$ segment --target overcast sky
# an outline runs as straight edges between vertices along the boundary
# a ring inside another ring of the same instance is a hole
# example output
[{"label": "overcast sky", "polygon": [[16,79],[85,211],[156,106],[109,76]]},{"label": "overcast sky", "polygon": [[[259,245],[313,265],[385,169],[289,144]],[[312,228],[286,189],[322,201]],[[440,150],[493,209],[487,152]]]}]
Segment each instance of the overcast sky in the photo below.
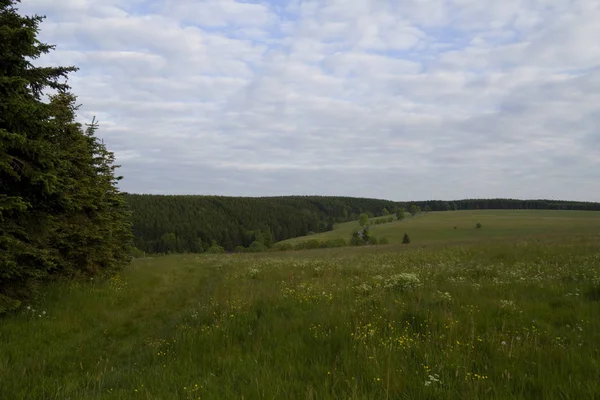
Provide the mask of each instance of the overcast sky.
[{"label": "overcast sky", "polygon": [[19,7],[24,13],[46,15],[40,36],[43,41],[57,45],[57,50],[37,63],[48,65],[75,65],[81,69],[69,81],[82,106],[80,116],[82,123],[97,115],[101,125],[99,133],[122,165],[123,191],[146,193],[243,195],[256,196],[304,194],[361,196],[400,200],[451,199],[481,197],[545,198],[600,201],[600,0],[303,0],[238,1],[228,0],[23,0]]}]

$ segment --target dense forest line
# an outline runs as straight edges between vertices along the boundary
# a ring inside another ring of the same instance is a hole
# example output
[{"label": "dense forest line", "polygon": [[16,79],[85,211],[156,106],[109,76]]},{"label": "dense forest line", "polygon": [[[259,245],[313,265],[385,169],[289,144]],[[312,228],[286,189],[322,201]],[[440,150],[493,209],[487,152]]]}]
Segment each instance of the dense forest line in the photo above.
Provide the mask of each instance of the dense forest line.
[{"label": "dense forest line", "polygon": [[230,251],[239,246],[249,247],[253,242],[258,241],[269,247],[277,241],[323,231],[332,230],[334,223],[355,220],[363,212],[373,216],[382,214],[396,208],[397,204],[391,201],[359,198],[331,197],[302,197],[298,196],[284,197],[255,198],[208,196],[166,196],[127,194],[126,198],[133,215],[133,223],[136,246],[141,250],[148,252],[201,252],[207,249],[213,244],[217,244]]},{"label": "dense forest line", "polygon": [[409,210],[414,205],[425,211],[441,211],[487,209],[523,209],[600,210],[600,203],[542,200],[488,199],[470,199],[454,201],[431,201],[397,202],[385,200],[346,197],[300,196],[254,198],[246,197],[155,195],[126,194],[126,200],[132,212],[136,247],[144,252],[155,253],[180,252],[203,252],[209,249],[233,250],[240,246],[249,247],[256,242],[267,247],[278,241],[333,229],[333,224],[355,220],[364,213],[370,217],[392,215],[401,209]]}]

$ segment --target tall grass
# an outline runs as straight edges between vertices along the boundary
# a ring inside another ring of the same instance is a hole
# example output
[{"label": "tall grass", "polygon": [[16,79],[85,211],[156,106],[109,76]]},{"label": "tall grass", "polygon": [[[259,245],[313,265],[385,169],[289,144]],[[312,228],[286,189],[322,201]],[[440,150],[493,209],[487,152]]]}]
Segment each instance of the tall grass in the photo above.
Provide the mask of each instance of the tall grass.
[{"label": "tall grass", "polygon": [[548,239],[454,246],[351,248],[254,255],[172,256],[136,261],[133,267],[106,282],[55,285],[44,298],[14,316],[0,320],[0,397],[7,399],[276,399],[591,399],[600,396],[600,249],[597,235],[567,240]]}]

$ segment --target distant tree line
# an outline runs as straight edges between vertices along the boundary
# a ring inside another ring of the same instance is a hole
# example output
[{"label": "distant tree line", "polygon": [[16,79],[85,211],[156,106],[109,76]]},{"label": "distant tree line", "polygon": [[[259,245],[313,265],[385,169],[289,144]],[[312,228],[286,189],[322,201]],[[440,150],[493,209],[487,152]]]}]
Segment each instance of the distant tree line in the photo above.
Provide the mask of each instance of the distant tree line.
[{"label": "distant tree line", "polygon": [[447,201],[441,201],[437,200],[427,201],[420,201],[401,203],[397,203],[409,211],[412,204],[425,212],[432,211],[472,210],[481,209],[511,209],[516,210],[520,209],[525,210],[573,210],[600,211],[600,203],[592,202],[565,201],[553,200],[529,200],[507,199],[463,199],[465,200]]},{"label": "distant tree line", "polygon": [[395,208],[397,204],[391,201],[360,198],[332,197],[308,197],[300,196],[257,198],[211,196],[172,196],[128,194],[126,198],[133,215],[133,227],[136,246],[143,251],[153,253],[184,252],[203,252],[215,244],[229,251],[242,251],[241,247],[258,249],[262,245],[269,249],[275,242],[305,235],[333,230],[334,223],[356,220],[362,212],[371,217],[383,215],[385,209]]},{"label": "distant tree line", "polygon": [[195,253],[223,251],[258,251],[272,247],[274,243],[287,239],[332,230],[335,223],[360,220],[365,226],[372,217],[381,217],[380,222],[389,220],[391,214],[402,220],[408,211],[413,216],[422,212],[485,209],[548,209],[571,210],[600,210],[600,203],[539,200],[486,199],[447,201],[396,202],[376,199],[341,197],[301,196],[252,198],[242,197],[126,194],[125,198],[133,215],[133,228],[137,249],[150,253],[191,252]]}]

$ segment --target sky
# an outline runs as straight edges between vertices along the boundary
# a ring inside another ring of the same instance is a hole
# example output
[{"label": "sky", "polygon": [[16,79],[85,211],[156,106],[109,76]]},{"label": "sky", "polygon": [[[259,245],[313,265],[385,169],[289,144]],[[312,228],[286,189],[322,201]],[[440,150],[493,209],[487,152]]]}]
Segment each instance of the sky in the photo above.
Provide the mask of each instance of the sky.
[{"label": "sky", "polygon": [[600,201],[600,1],[594,0],[185,0],[23,0],[18,7],[23,14],[45,15],[39,38],[57,49],[35,62],[39,65],[75,65],[81,69],[68,80],[81,105],[78,120],[88,123],[94,115],[101,122],[98,134],[116,155],[124,191],[136,193],[253,196],[292,195],[339,195],[407,201],[412,200],[506,197]]}]

